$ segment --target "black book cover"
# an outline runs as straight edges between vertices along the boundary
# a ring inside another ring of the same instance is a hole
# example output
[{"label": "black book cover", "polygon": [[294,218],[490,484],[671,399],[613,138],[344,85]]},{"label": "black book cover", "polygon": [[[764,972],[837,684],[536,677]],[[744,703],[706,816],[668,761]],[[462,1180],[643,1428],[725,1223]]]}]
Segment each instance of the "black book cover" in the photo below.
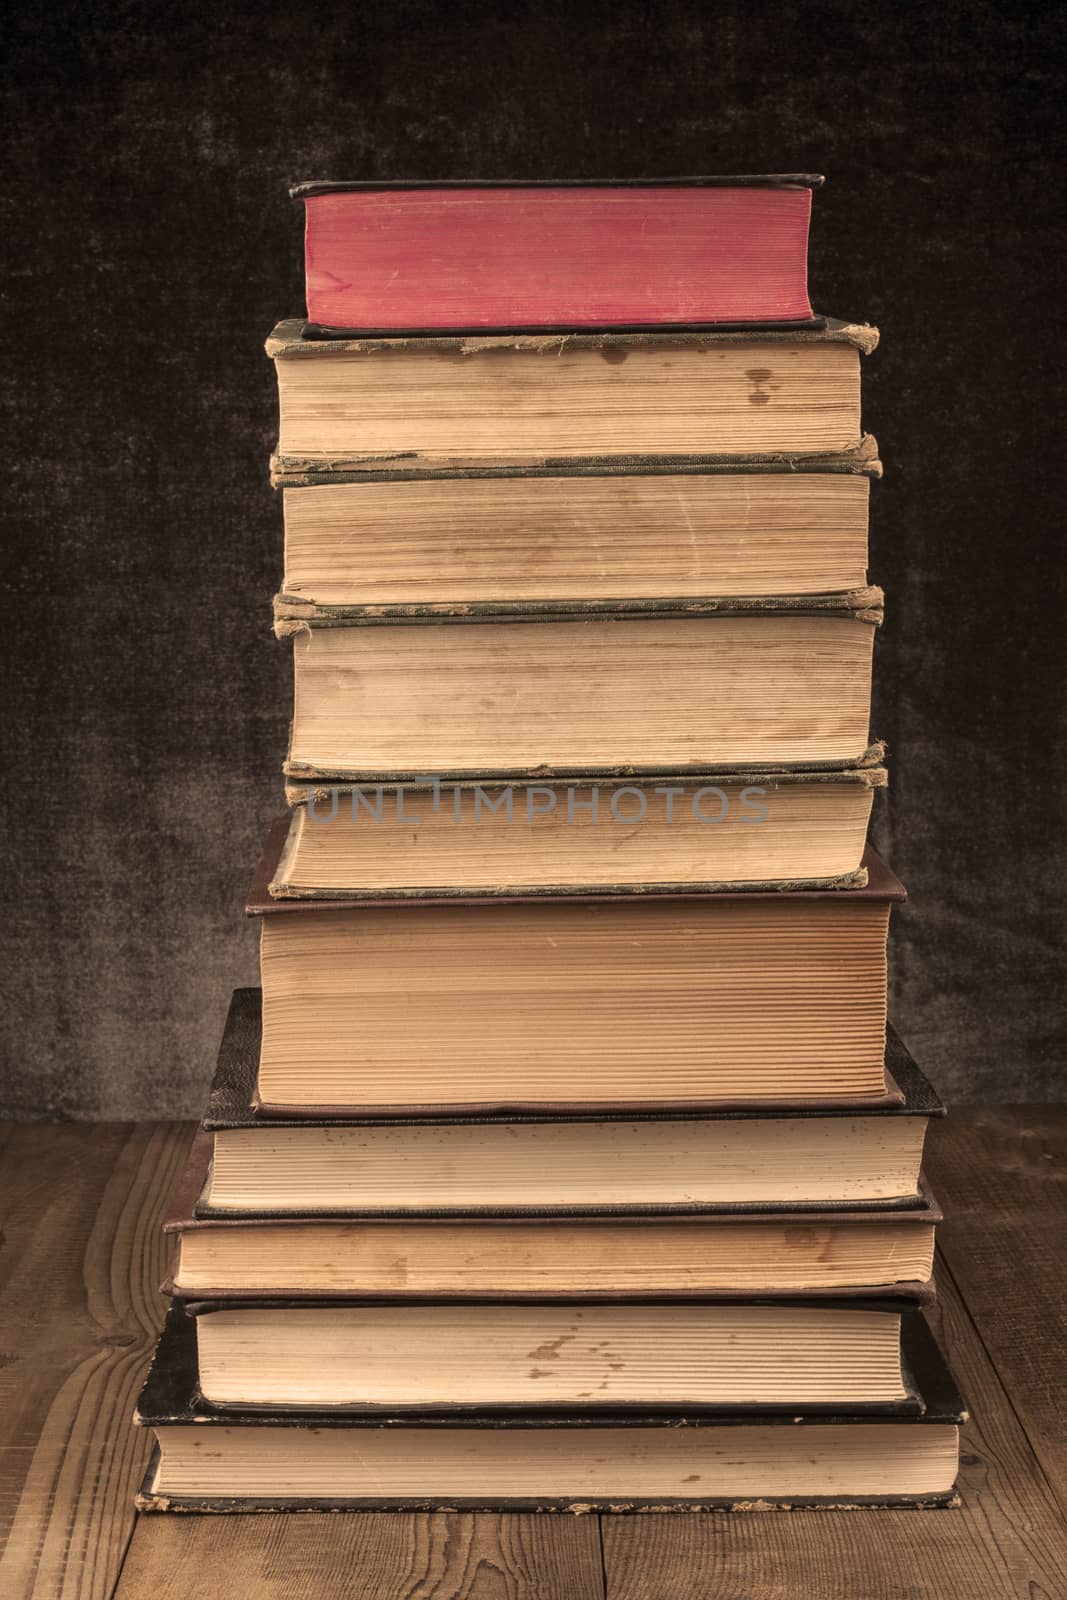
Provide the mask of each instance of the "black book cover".
[{"label": "black book cover", "polygon": [[562,340],[569,347],[596,351],[606,348],[629,349],[647,347],[711,349],[724,344],[756,344],[837,343],[850,344],[864,355],[873,353],[878,343],[879,331],[870,324],[821,315],[805,323],[766,322],[680,325],[658,323],[633,327],[545,329],[542,325],[525,332],[522,328],[455,330],[430,329],[395,331],[328,329],[302,318],[286,317],[276,324],[265,342],[266,354],[272,359],[332,359],[340,352],[363,356],[379,351],[411,348],[449,354],[465,349],[476,355],[510,347],[532,351],[559,348]]},{"label": "black book cover", "polygon": [[776,173],[772,174],[718,174],[683,176],[620,178],[477,179],[315,180],[297,182],[289,186],[290,198],[300,201],[327,193],[532,188],[602,189],[607,188],[801,188],[820,189],[826,181],[824,175],[808,173]]},{"label": "black book cover", "polygon": [[[321,1299],[301,1300],[275,1295],[246,1300],[175,1298],[168,1313],[172,1341],[194,1373],[193,1397],[199,1409],[228,1416],[260,1416],[265,1410],[305,1414],[375,1416],[385,1414],[439,1415],[487,1414],[504,1416],[517,1413],[549,1417],[577,1411],[635,1413],[648,1415],[677,1414],[678,1405],[670,1403],[616,1401],[610,1404],[561,1402],[533,1407],[516,1402],[496,1402],[482,1406],[444,1401],[427,1405],[387,1406],[367,1402],[312,1408],[290,1405],[211,1402],[200,1392],[197,1362],[196,1320],[219,1312],[238,1313],[258,1310],[318,1309],[335,1311],[347,1307],[381,1307],[382,1302],[353,1295],[337,1300]],[[922,1313],[915,1305],[887,1295],[852,1300],[830,1296],[802,1301],[805,1310],[831,1309],[858,1313],[871,1312],[900,1317],[902,1370],[908,1394],[902,1399],[857,1404],[856,1414],[902,1416],[922,1415],[925,1404],[916,1374],[927,1362],[931,1335]],[[689,1403],[686,1413],[715,1415],[739,1414],[771,1417],[778,1413],[793,1415],[797,1404],[785,1402]],[[753,1295],[730,1304],[780,1307],[791,1302],[788,1296]],[[667,1309],[679,1303],[661,1295],[631,1295],[626,1303]],[[833,1418],[839,1414],[839,1402],[807,1403],[804,1411]],[[533,1307],[555,1305],[574,1311],[576,1303],[547,1295],[523,1304]],[[487,1297],[464,1302],[464,1307],[499,1306],[499,1302]],[[435,1297],[422,1297],[404,1305],[441,1305]],[[715,1305],[715,1297],[700,1297],[685,1303]]]},{"label": "black book cover", "polygon": [[765,1103],[747,1109],[734,1107],[678,1112],[651,1108],[599,1111],[572,1111],[564,1115],[532,1112],[524,1115],[457,1115],[376,1117],[336,1116],[288,1118],[259,1116],[253,1109],[262,1030],[262,994],[259,988],[247,987],[233,991],[202,1127],[208,1132],[264,1126],[277,1127],[400,1126],[425,1123],[456,1124],[521,1121],[542,1123],[725,1120],[878,1116],[943,1117],[944,1105],[891,1024],[887,1027],[886,1072],[898,1092],[889,1103],[864,1101],[851,1104],[835,1101],[825,1106],[809,1105],[786,1109]]}]

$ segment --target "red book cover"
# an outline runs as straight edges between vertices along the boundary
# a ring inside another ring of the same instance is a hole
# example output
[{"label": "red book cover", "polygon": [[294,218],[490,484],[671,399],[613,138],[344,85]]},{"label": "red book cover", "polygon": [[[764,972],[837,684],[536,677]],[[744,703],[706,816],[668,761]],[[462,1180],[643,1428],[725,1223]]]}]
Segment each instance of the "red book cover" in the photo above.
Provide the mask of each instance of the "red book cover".
[{"label": "red book cover", "polygon": [[812,190],[822,179],[791,175],[769,178],[701,179],[614,184],[300,184],[291,193],[305,202],[308,322],[324,331],[376,332],[646,328],[766,324],[810,325],[813,318],[807,290],[807,243]]}]

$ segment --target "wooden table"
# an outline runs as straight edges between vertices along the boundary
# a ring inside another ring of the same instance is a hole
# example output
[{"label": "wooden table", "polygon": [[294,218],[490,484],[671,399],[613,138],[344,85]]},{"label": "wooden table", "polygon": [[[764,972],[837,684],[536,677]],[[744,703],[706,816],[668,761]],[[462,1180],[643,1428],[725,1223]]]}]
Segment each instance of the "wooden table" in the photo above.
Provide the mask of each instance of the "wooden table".
[{"label": "wooden table", "polygon": [[163,1312],[161,1219],[164,1199],[185,1157],[192,1129],[186,1124],[0,1126],[0,1226],[0,1595],[5,1600],[336,1600],[792,1600],[1056,1600],[1067,1593],[1067,1395],[1063,1394],[1067,1251],[1067,1107],[963,1108],[932,1130],[928,1172],[948,1215],[941,1231],[939,1321],[951,1363],[974,1414],[963,1443],[962,1510],[604,1516],[442,1513],[266,1516],[135,1516],[131,1500],[148,1458],[149,1438],[129,1421]]}]

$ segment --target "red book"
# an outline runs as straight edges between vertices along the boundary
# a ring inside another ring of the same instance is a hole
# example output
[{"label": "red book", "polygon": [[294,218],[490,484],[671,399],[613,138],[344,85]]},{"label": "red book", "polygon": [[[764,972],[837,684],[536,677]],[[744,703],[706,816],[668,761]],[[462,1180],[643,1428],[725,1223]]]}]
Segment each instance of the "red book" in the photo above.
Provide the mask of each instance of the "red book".
[{"label": "red book", "polygon": [[394,333],[427,331],[618,329],[766,324],[811,326],[813,319],[807,291],[807,242],[812,192],[823,180],[811,174],[605,183],[300,184],[290,192],[306,204],[307,318],[316,330]]}]

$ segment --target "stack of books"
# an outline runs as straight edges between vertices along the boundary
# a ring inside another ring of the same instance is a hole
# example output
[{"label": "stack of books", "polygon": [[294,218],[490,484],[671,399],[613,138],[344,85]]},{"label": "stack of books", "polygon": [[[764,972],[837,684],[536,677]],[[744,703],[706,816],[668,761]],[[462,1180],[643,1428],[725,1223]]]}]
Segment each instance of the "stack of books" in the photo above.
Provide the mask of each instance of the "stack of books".
[{"label": "stack of books", "polygon": [[296,658],[286,816],[270,833],[248,907],[262,927],[262,989],[235,992],[207,1113],[171,1215],[174,1301],[137,1416],[159,1440],[140,1503],[146,1508],[507,1507],[594,1508],[948,1503],[954,1494],[962,1404],[925,1321],[939,1210],[921,1175],[924,1134],[943,1107],[887,1021],[887,935],[903,887],[865,842],[873,798],[887,776],[869,730],[872,654],[883,601],[867,575],[867,496],[881,464],[860,423],[860,367],[877,331],[811,314],[805,278],[813,177],[792,175],[610,185],[305,185],[308,321],[281,323],[270,338],[282,408],[273,480],[283,493],[287,555],[274,623]]}]

